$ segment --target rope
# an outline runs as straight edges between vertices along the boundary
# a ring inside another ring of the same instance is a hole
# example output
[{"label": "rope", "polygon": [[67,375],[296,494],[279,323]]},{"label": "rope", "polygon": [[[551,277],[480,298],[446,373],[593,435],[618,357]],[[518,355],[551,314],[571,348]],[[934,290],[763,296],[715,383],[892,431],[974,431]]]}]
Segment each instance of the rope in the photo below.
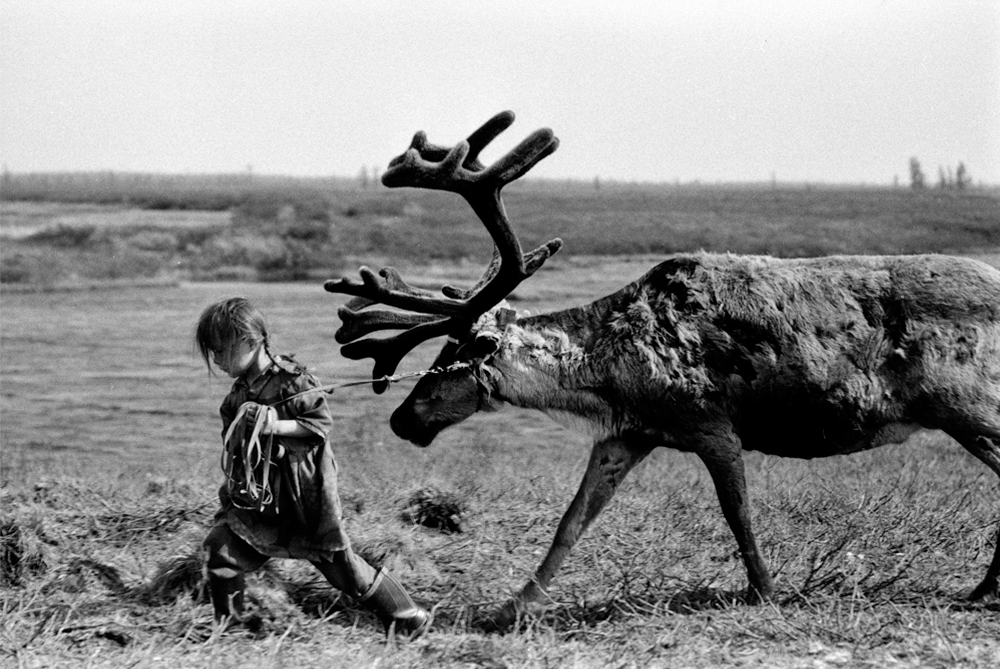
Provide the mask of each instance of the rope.
[{"label": "rope", "polygon": [[242,508],[261,511],[275,500],[269,476],[272,459],[274,436],[268,433],[262,445],[261,435],[270,408],[312,392],[331,392],[337,388],[381,382],[387,385],[406,379],[471,367],[471,363],[455,363],[447,367],[431,369],[361,381],[348,381],[320,386],[300,392],[268,405],[251,402],[242,403],[223,438],[224,446],[221,465],[227,480],[227,487],[234,504]]},{"label": "rope", "polygon": [[[242,508],[254,509],[261,511],[275,500],[269,477],[273,447],[273,434],[267,434],[262,448],[261,432],[269,412],[268,407],[252,402],[245,402],[239,409],[224,437],[224,446],[222,468],[227,478],[227,486],[234,503]],[[247,428],[247,420],[253,420],[249,436],[243,441]],[[258,467],[261,467],[259,482],[257,473]],[[234,436],[238,439],[239,443],[233,443]],[[242,434],[236,434],[237,429],[242,430]],[[252,418],[247,417],[252,412]]]},{"label": "rope", "polygon": [[473,367],[472,363],[463,362],[453,364],[446,367],[438,367],[396,375],[386,375],[379,378],[355,381],[345,381],[319,386],[294,394],[266,406],[275,406],[312,392],[323,392],[330,393],[339,388],[383,382],[387,387],[396,382],[412,378],[420,377],[430,374],[438,374],[465,368]]}]

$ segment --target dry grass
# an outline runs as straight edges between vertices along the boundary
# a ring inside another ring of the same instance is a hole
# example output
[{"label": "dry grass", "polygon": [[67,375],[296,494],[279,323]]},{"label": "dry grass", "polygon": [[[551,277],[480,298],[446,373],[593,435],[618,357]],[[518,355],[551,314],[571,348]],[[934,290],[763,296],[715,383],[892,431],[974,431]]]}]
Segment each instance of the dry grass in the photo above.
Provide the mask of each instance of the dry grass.
[{"label": "dry grass", "polygon": [[[518,470],[493,467],[491,478],[477,476],[474,492],[423,489],[389,498],[379,489],[354,490],[346,517],[360,554],[391,567],[437,616],[434,633],[405,647],[385,646],[376,620],[324,584],[306,563],[274,561],[251,579],[248,597],[256,622],[247,629],[221,634],[213,629],[202,577],[199,544],[210,523],[211,500],[183,485],[171,493],[158,485],[130,496],[110,487],[61,478],[30,489],[5,488],[0,533],[3,579],[0,651],[13,666],[235,666],[254,656],[271,665],[318,666],[347,661],[353,666],[529,667],[554,666],[994,666],[1000,657],[1000,604],[964,602],[988,562],[997,523],[995,478],[942,435],[925,432],[904,446],[811,464],[751,456],[750,471],[757,529],[778,579],[779,594],[772,603],[752,607],[742,602],[743,570],[705,474],[696,460],[680,453],[659,452],[639,468],[608,511],[574,550],[552,591],[549,611],[505,635],[487,634],[482,619],[529,575],[545,550],[573,486],[561,473],[526,479]],[[461,507],[463,531],[450,533],[413,523],[415,506],[440,515]]]}]

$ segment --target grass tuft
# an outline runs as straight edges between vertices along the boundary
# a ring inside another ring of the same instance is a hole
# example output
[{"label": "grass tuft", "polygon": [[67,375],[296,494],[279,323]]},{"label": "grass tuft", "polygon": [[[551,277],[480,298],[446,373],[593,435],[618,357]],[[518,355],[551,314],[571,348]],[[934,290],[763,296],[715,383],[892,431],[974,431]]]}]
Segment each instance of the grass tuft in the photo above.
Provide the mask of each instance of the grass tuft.
[{"label": "grass tuft", "polygon": [[407,497],[401,517],[404,522],[439,530],[445,534],[462,533],[462,517],[466,510],[467,505],[463,498],[457,494],[434,488],[422,488],[413,492]]},{"label": "grass tuft", "polygon": [[165,604],[174,602],[182,597],[198,603],[209,603],[204,572],[204,560],[202,551],[198,549],[168,557],[158,565],[156,572],[150,581],[140,591],[140,597],[152,604]]},{"label": "grass tuft", "polygon": [[23,530],[21,526],[14,521],[2,521],[0,525],[0,586],[9,587],[22,587],[28,580],[44,573],[47,569],[46,561],[41,548],[41,542],[33,532]]}]

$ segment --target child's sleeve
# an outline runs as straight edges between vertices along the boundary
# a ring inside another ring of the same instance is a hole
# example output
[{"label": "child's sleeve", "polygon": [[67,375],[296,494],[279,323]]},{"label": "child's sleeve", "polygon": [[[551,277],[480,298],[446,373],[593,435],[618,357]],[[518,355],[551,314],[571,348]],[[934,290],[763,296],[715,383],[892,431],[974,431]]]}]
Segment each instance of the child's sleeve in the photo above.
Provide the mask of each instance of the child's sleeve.
[{"label": "child's sleeve", "polygon": [[289,389],[289,394],[301,393],[305,391],[312,390],[292,399],[285,403],[288,418],[296,420],[300,424],[315,434],[315,439],[304,439],[311,447],[325,442],[333,427],[332,416],[327,401],[326,392],[322,390],[316,378],[308,374],[301,374]]},{"label": "child's sleeve", "polygon": [[226,433],[235,418],[238,408],[234,404],[232,393],[229,393],[224,399],[220,407],[220,415],[222,419],[223,426],[221,434],[225,438]]}]

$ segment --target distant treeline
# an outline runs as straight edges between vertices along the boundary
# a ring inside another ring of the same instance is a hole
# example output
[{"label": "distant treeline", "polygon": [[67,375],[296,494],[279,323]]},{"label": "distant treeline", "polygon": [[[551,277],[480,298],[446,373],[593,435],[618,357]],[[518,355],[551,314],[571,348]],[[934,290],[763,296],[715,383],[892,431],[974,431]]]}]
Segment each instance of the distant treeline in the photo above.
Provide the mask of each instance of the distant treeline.
[{"label": "distant treeline", "polygon": [[[119,204],[154,210],[182,210],[227,211],[251,198],[299,199],[324,195],[384,190],[375,173],[364,172],[358,177],[303,177],[259,175],[250,172],[223,174],[168,174],[117,172],[113,171],[19,173],[4,171],[0,176],[0,200],[14,201],[88,203],[95,204]],[[712,183],[708,182],[640,182],[593,179],[534,179],[530,176],[506,188],[521,190],[558,192],[605,191],[612,193],[662,191],[726,191],[797,190],[812,191],[883,190],[886,186],[851,185],[781,182]]]},{"label": "distant treeline", "polygon": [[175,175],[109,172],[74,173],[4,173],[0,182],[0,198],[10,201],[61,202],[128,205],[147,209],[221,211],[230,209],[246,200],[251,194],[265,192],[281,193],[296,197],[356,187],[356,181],[348,179],[260,176],[251,174],[189,175]]}]

